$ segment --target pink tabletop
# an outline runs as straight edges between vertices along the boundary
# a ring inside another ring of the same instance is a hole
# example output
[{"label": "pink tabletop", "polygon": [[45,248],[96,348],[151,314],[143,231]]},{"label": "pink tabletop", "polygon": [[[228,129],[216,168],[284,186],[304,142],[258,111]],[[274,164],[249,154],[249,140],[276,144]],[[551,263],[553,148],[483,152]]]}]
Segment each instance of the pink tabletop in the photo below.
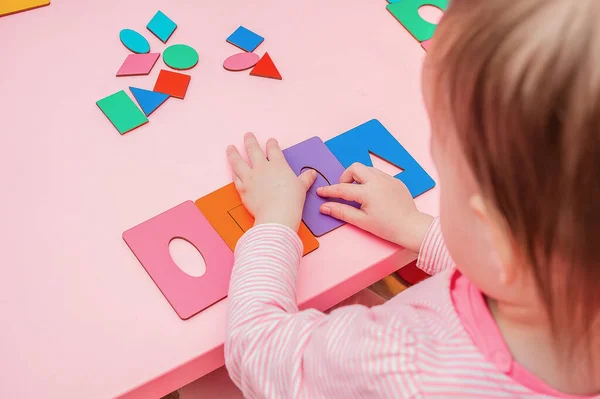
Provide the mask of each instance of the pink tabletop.
[{"label": "pink tabletop", "polygon": [[[64,398],[153,397],[167,393],[221,366],[226,299],[187,321],[180,320],[120,236],[126,230],[187,200],[194,200],[230,182],[224,151],[228,143],[241,144],[243,132],[254,131],[262,140],[275,135],[285,147],[316,135],[325,140],[376,117],[390,130],[435,179],[433,166],[428,151],[428,125],[420,93],[420,69],[425,52],[386,10],[386,0],[327,1],[315,0],[292,2],[278,0],[228,1],[90,0],[53,0],[51,6],[0,19],[0,131],[2,135],[0,177],[4,188],[0,204],[3,275],[0,281],[0,398]],[[145,29],[145,25],[159,8],[179,24],[168,44],[184,43],[193,46],[200,56],[185,100],[169,99],[144,126],[121,137],[95,105],[96,101],[130,85],[151,89],[164,61],[160,59],[149,77],[114,77],[129,52],[118,40],[121,28],[136,29],[150,41],[152,52],[167,47]],[[327,308],[414,259],[414,255],[346,225],[320,239],[321,248],[304,259],[300,271],[299,300],[303,307]],[[268,51],[284,78],[281,82],[223,70],[223,60],[239,51],[224,39],[241,24],[266,37],[256,53]],[[417,199],[420,209],[437,213],[437,188]]]}]

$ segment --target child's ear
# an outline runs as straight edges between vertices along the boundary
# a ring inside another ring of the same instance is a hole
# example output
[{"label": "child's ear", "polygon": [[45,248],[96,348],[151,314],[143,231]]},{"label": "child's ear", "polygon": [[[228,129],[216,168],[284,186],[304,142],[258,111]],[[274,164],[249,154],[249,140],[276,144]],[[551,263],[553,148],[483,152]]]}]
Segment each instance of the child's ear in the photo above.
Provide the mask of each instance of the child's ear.
[{"label": "child's ear", "polygon": [[475,195],[470,198],[470,206],[475,214],[482,224],[490,242],[491,248],[495,252],[494,256],[495,260],[495,266],[499,268],[499,276],[501,284],[510,285],[516,281],[518,272],[514,258],[515,254],[510,233],[503,220],[496,213],[493,207],[488,203],[479,195]]}]

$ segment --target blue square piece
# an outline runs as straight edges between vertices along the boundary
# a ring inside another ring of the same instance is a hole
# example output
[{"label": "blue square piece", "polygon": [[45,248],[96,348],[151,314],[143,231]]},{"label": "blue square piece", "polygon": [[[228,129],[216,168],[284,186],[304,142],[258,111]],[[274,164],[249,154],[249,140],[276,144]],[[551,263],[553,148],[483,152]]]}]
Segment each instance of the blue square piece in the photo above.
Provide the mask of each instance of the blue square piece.
[{"label": "blue square piece", "polygon": [[177,27],[177,24],[173,21],[161,11],[159,10],[154,16],[148,24],[147,28],[165,44]]},{"label": "blue square piece", "polygon": [[228,42],[238,47],[247,52],[252,52],[264,41],[263,37],[253,32],[242,26],[235,30],[227,39],[227,43]]}]

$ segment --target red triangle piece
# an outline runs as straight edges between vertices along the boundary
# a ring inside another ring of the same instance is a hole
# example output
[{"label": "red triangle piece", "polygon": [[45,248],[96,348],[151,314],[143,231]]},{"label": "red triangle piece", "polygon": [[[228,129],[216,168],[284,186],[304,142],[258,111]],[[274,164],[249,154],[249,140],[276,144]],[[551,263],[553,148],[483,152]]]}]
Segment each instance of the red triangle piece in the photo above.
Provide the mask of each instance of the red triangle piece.
[{"label": "red triangle piece", "polygon": [[263,57],[259,60],[250,73],[250,75],[262,77],[282,80],[282,77],[279,72],[268,53],[265,53]]}]

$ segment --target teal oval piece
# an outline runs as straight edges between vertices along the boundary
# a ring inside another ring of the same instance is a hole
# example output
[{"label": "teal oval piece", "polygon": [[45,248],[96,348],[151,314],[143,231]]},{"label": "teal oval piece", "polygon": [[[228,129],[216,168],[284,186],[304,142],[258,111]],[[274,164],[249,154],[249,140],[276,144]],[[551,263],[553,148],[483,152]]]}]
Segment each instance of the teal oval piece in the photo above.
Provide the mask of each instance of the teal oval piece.
[{"label": "teal oval piece", "polygon": [[174,69],[180,70],[184,70],[193,68],[198,62],[198,54],[195,49],[187,45],[181,44],[177,44],[169,47],[164,51],[163,55],[163,59],[166,65]]},{"label": "teal oval piece", "polygon": [[134,53],[142,54],[149,53],[150,49],[150,45],[146,38],[139,33],[133,30],[129,29],[123,29],[120,33],[120,39],[124,46]]}]

